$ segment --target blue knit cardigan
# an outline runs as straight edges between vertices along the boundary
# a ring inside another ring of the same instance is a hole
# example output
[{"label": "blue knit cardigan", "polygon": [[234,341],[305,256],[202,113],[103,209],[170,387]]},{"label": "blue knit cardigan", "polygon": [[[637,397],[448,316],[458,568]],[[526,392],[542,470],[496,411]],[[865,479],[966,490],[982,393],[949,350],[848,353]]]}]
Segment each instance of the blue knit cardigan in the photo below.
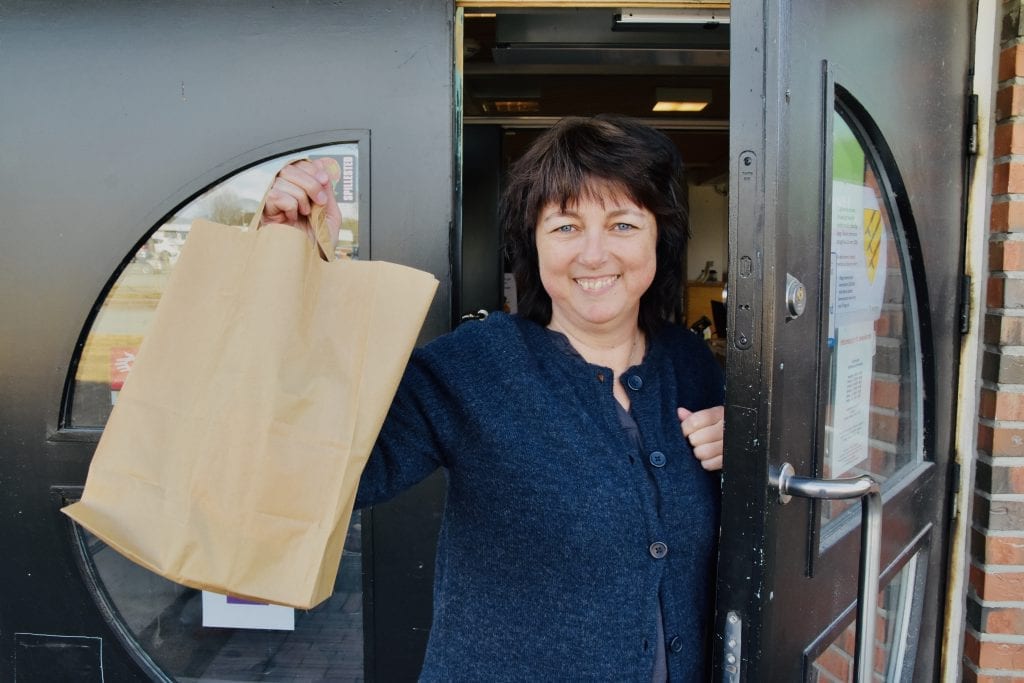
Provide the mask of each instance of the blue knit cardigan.
[{"label": "blue knit cardigan", "polygon": [[724,403],[722,371],[703,342],[683,328],[668,325],[649,339],[645,360],[623,374],[646,457],[639,458],[618,420],[610,370],[589,364],[576,353],[568,353],[549,330],[516,316],[494,314],[482,323],[468,323],[414,352],[360,484],[357,507],[384,501],[443,466],[448,480],[447,500],[437,550],[433,620],[421,681],[557,681],[562,680],[651,681],[660,593],[670,681],[701,680],[704,670],[719,503],[719,478],[702,470],[680,430],[676,406],[697,410]]}]

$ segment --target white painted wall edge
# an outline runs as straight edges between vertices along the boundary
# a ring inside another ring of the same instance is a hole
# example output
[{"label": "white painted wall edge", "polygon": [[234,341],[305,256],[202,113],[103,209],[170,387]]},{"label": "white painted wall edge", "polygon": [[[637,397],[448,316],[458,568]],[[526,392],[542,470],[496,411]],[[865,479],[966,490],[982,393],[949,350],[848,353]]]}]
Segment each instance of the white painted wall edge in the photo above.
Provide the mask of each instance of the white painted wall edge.
[{"label": "white painted wall edge", "polygon": [[969,332],[962,339],[955,428],[955,457],[960,465],[960,478],[955,502],[957,513],[950,530],[945,620],[942,646],[941,681],[959,681],[962,677],[962,664],[970,556],[970,536],[975,468],[984,325],[985,285],[987,281],[989,223],[991,203],[992,148],[994,137],[994,98],[997,85],[997,59],[1000,43],[1001,4],[997,0],[978,0],[975,43],[973,92],[978,96],[978,152],[973,161],[972,181],[968,190],[968,205],[965,244],[965,274],[971,276]]}]

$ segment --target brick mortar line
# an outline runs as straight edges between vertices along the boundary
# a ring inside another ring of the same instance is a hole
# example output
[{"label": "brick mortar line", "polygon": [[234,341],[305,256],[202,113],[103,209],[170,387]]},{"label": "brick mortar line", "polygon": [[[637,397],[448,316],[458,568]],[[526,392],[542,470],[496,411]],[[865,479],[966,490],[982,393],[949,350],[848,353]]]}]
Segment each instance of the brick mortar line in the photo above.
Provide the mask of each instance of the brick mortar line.
[{"label": "brick mortar line", "polygon": [[[1012,281],[1019,280],[1024,280],[1024,271],[1009,271],[998,270],[989,272],[989,277],[993,277],[999,279],[1003,279]],[[883,338],[879,338],[879,342],[887,338]]]},{"label": "brick mortar line", "polygon": [[990,502],[1024,502],[1024,494],[1016,493],[1002,493],[994,494],[975,488],[974,493]]},{"label": "brick mortar line", "polygon": [[972,522],[971,529],[980,533],[981,533],[988,538],[1012,538],[1024,540],[1024,530],[990,530],[983,526],[977,522]]},{"label": "brick mortar line", "polygon": [[1003,634],[997,635],[979,632],[968,625],[965,629],[965,631],[975,636],[975,638],[981,642],[985,642],[1001,644],[1015,644],[1024,645],[1024,635],[1017,635]]},{"label": "brick mortar line", "polygon": [[1020,232],[990,232],[989,237],[989,243],[996,243],[1020,241],[1024,241],[1024,233]]},{"label": "brick mortar line", "polygon": [[1024,201],[1024,193],[1001,193],[1001,194],[992,194],[992,201],[994,204],[999,203],[1019,202]]},{"label": "brick mortar line", "polygon": [[873,447],[880,451],[889,455],[896,455],[902,451],[894,444],[876,439],[869,438],[869,446]]},{"label": "brick mortar line", "polygon": [[965,655],[963,662],[967,667],[977,674],[1002,678],[1012,677],[1016,678],[1020,675],[1024,675],[1024,670],[1016,669],[995,669],[987,667],[983,668],[977,666],[969,659]]},{"label": "brick mortar line", "polygon": [[1020,467],[1024,467],[1024,456],[994,456],[984,451],[978,450],[977,460],[991,466],[1000,467],[1009,467],[1013,468]]},{"label": "brick mortar line", "polygon": [[[869,413],[873,415],[877,415],[889,417],[899,417],[901,413],[899,409],[877,406],[873,405],[869,405]],[[1024,383],[1020,386],[1024,387]]]},{"label": "brick mortar line", "polygon": [[991,418],[979,417],[978,422],[980,425],[992,428],[1021,429],[1024,429],[1024,421],[1002,420],[996,420]]},{"label": "brick mortar line", "polygon": [[986,352],[991,353],[996,353],[1000,355],[1018,357],[1024,357],[1024,345],[1002,345],[984,344],[982,349]]},{"label": "brick mortar line", "polygon": [[989,575],[1008,574],[1015,574],[1024,573],[1024,565],[1003,565],[991,563],[982,563],[972,558],[971,566],[980,569]]},{"label": "brick mortar line", "polygon": [[996,315],[1007,318],[1024,318],[1024,309],[1005,308],[995,307],[985,307],[984,311],[985,315]]},{"label": "brick mortar line", "polygon": [[1000,383],[989,380],[983,380],[981,384],[983,388],[1006,393],[1024,393],[1024,384],[1016,383]]},{"label": "brick mortar line", "polygon": [[969,596],[971,600],[975,602],[980,607],[984,609],[1020,609],[1024,610],[1024,602],[1012,601],[990,601],[982,600],[976,595],[978,594],[972,592]]},{"label": "brick mortar line", "polygon": [[1014,86],[1015,85],[1024,85],[1024,79],[1020,76],[1012,76],[1009,78],[1001,81],[997,81],[997,92]]},{"label": "brick mortar line", "polygon": [[[997,166],[1005,164],[1020,164],[1024,163],[1024,153],[1011,153],[1006,155],[1002,155],[993,158],[992,162],[993,166]],[[1024,119],[1023,120],[1014,123],[1024,123]]]}]

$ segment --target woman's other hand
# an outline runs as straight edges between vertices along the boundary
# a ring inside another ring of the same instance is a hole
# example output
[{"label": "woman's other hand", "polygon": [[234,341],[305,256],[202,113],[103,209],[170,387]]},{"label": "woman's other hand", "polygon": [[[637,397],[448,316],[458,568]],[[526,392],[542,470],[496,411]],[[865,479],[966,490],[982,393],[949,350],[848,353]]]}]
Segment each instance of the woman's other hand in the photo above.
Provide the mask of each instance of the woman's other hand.
[{"label": "woman's other hand", "polygon": [[694,412],[681,407],[677,411],[681,426],[682,433],[688,440],[693,449],[695,455],[705,470],[712,471],[720,470],[723,464],[724,414],[724,406],[718,406]]},{"label": "woman's other hand", "polygon": [[269,191],[260,224],[283,224],[295,227],[314,237],[309,218],[314,205],[324,206],[326,222],[333,243],[337,243],[341,222],[341,214],[334,196],[331,174],[332,166],[337,167],[337,163],[328,157],[312,160],[300,160],[287,165],[277,174]]}]

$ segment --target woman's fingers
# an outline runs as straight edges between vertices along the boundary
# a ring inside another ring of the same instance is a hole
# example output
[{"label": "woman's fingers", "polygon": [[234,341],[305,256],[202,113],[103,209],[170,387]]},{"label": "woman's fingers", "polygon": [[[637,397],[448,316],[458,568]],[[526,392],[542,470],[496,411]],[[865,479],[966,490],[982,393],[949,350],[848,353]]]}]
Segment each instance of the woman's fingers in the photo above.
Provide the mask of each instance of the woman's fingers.
[{"label": "woman's fingers", "polygon": [[283,223],[304,229],[308,225],[304,218],[310,215],[313,204],[326,205],[328,218],[336,218],[335,226],[340,225],[340,215],[335,202],[331,201],[333,193],[330,182],[330,177],[319,161],[300,160],[284,167],[275,178],[268,195],[262,218],[264,223]]},{"label": "woman's fingers", "polygon": [[702,467],[707,470],[721,470],[724,441],[724,406],[717,406],[709,409],[693,412],[681,407],[677,409],[683,435],[687,438],[693,449],[694,454],[701,463]]},{"label": "woman's fingers", "polygon": [[264,210],[264,222],[283,223],[290,225],[298,225],[299,217],[309,216],[310,208],[308,195],[303,189],[278,176],[269,192]]},{"label": "woman's fingers", "polygon": [[707,471],[714,471],[721,470],[723,466],[723,457],[720,455],[706,460],[701,460],[700,463],[703,469]]}]

